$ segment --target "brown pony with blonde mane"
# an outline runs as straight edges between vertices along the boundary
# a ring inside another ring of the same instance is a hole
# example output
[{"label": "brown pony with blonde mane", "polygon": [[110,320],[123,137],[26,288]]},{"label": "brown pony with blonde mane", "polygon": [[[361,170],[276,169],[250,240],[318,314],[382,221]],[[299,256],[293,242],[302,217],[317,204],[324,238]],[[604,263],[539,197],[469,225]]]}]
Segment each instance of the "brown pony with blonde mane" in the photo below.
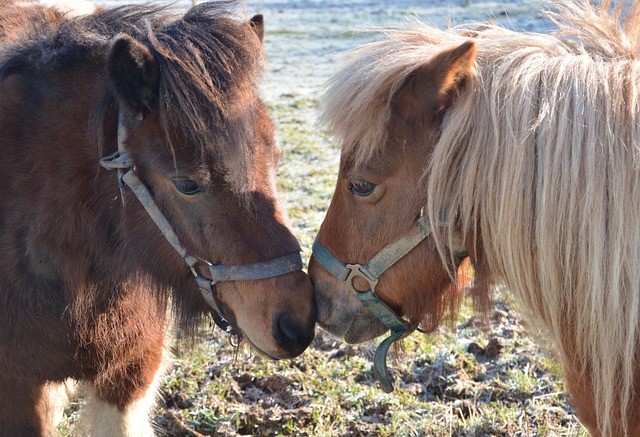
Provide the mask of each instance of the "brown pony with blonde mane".
[{"label": "brown pony with blonde mane", "polygon": [[[71,18],[68,14],[32,3],[1,1],[0,6],[0,159],[0,367],[0,436],[38,436],[54,434],[51,389],[69,378],[87,383],[86,418],[77,435],[106,436],[153,436],[148,416],[166,360],[167,330],[175,320],[190,333],[204,316],[213,313],[218,323],[246,339],[259,352],[276,359],[298,356],[314,338],[315,312],[310,281],[301,269],[298,246],[275,188],[275,171],[280,153],[272,124],[257,89],[262,67],[262,16],[239,22],[231,13],[232,4],[221,2],[198,5],[182,16],[149,6],[127,6]],[[239,279],[233,273],[251,268],[259,272]],[[210,285],[218,270],[232,278]]]},{"label": "brown pony with blonde mane", "polygon": [[[387,39],[357,48],[331,82],[325,99],[324,120],[343,145],[337,188],[317,239],[342,263],[365,263],[384,246],[410,231],[423,210],[431,235],[380,277],[376,290],[381,299],[411,322],[432,329],[456,305],[460,293],[455,278],[462,261],[456,254],[465,249],[475,270],[474,298],[482,305],[490,301],[489,284],[504,284],[513,292],[532,323],[553,343],[566,374],[567,387],[583,424],[593,436],[640,436],[640,213],[640,3],[612,6],[607,2],[598,7],[584,1],[556,6],[557,12],[548,12],[560,30],[551,34],[520,33],[492,25],[462,26],[445,32],[422,24],[386,33]],[[320,325],[351,343],[367,340],[383,333],[387,328],[359,303],[350,287],[331,275],[313,259],[310,266]]]}]

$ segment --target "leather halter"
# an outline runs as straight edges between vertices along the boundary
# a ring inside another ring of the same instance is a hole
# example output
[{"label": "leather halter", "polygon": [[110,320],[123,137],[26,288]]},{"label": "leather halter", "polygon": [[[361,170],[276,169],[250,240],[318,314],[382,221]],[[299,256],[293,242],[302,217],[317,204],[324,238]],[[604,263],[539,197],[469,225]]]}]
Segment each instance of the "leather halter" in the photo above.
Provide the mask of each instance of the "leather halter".
[{"label": "leather halter", "polygon": [[[375,292],[375,288],[381,275],[397,262],[409,253],[419,244],[431,234],[432,230],[426,225],[423,215],[418,220],[414,229],[399,239],[387,245],[378,252],[365,264],[344,264],[315,239],[312,250],[315,258],[327,271],[340,280],[348,284],[365,307],[369,310],[391,331],[391,335],[380,343],[374,355],[374,374],[381,384],[381,389],[388,393],[394,391],[393,380],[388,371],[386,361],[389,348],[396,341],[407,336],[418,328],[418,323],[405,320],[389,307]],[[369,290],[358,290],[352,281],[358,277],[364,279],[369,285]],[[462,258],[467,256],[464,251],[455,252],[455,257]]]},{"label": "leather halter", "polygon": [[[185,262],[193,275],[200,291],[207,304],[215,311],[213,318],[217,325],[229,334],[237,334],[224,315],[218,300],[215,288],[216,283],[226,281],[256,280],[275,277],[302,270],[303,264],[299,251],[264,262],[234,266],[214,265],[210,262],[189,254],[173,230],[169,221],[158,208],[147,186],[141,182],[135,173],[135,167],[131,162],[124,145],[127,135],[122,111],[120,112],[118,126],[118,151],[100,160],[100,165],[108,170],[117,169],[121,198],[124,205],[124,189],[127,185],[140,202],[166,239]],[[199,273],[196,267],[200,264],[205,265],[211,277],[206,277]]]}]

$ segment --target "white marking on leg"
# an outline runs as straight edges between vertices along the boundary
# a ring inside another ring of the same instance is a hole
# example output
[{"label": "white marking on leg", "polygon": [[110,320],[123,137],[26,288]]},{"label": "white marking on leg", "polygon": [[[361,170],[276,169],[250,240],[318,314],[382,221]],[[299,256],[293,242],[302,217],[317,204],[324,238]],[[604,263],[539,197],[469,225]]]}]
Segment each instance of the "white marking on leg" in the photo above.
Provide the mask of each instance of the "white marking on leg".
[{"label": "white marking on leg", "polygon": [[55,429],[64,417],[64,411],[74,394],[76,389],[77,383],[73,379],[69,379],[62,383],[49,383],[45,385],[41,403],[41,409],[46,429],[44,435],[57,435]]},{"label": "white marking on leg", "polygon": [[95,437],[151,437],[155,435],[150,421],[149,413],[156,402],[161,378],[168,369],[171,362],[169,355],[165,348],[163,355],[163,361],[144,397],[137,400],[127,406],[124,411],[120,411],[116,406],[99,399],[95,390],[92,386],[88,385],[78,427],[80,434]]}]

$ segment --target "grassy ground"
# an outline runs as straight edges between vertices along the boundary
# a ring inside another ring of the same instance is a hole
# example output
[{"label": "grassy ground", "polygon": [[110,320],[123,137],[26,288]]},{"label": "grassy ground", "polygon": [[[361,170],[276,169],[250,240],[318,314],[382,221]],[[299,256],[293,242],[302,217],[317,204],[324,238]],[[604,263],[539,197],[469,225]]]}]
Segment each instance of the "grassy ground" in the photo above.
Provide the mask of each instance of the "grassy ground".
[{"label": "grassy ground", "polygon": [[479,328],[477,320],[468,313],[462,315],[455,331],[446,330],[430,336],[415,334],[404,341],[404,350],[390,364],[396,379],[396,390],[391,394],[381,393],[371,371],[371,358],[375,345],[348,346],[319,331],[311,347],[303,356],[291,361],[274,362],[257,357],[247,350],[236,350],[220,336],[200,342],[195,348],[177,349],[178,362],[165,381],[161,405],[156,411],[155,421],[164,436],[221,435],[372,436],[577,436],[580,429],[556,375],[559,369],[545,357],[525,334],[517,314],[503,297],[496,299],[496,308],[487,321],[486,331]]}]

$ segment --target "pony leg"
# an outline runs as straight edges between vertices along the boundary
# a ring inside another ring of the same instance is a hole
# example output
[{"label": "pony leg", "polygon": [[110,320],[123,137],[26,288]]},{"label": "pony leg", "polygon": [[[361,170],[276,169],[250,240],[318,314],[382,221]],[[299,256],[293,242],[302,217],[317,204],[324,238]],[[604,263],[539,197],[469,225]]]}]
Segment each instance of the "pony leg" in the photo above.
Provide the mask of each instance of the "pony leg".
[{"label": "pony leg", "polygon": [[64,417],[64,410],[69,403],[75,392],[77,383],[69,378],[67,381],[60,383],[47,383],[43,391],[42,402],[44,419],[50,434],[54,430]]},{"label": "pony leg", "polygon": [[118,406],[101,399],[94,387],[88,387],[85,399],[80,427],[82,435],[90,435],[94,437],[153,437],[154,433],[149,418],[149,413],[154,403],[155,397],[155,387],[150,387],[145,396],[131,403],[121,410]]},{"label": "pony leg", "polygon": [[156,367],[151,379],[146,386],[137,388],[127,402],[118,401],[114,402],[115,397],[123,395],[116,392],[123,388],[123,384],[106,389],[95,384],[87,384],[84,404],[79,425],[80,435],[88,435],[94,437],[151,437],[155,435],[150,421],[149,413],[156,401],[161,378],[170,365],[168,354],[165,350],[159,363]]},{"label": "pony leg", "polygon": [[16,437],[38,437],[50,435],[53,430],[47,429],[46,418],[46,394],[45,385],[36,381],[20,378],[14,378],[0,375],[0,435]]}]

